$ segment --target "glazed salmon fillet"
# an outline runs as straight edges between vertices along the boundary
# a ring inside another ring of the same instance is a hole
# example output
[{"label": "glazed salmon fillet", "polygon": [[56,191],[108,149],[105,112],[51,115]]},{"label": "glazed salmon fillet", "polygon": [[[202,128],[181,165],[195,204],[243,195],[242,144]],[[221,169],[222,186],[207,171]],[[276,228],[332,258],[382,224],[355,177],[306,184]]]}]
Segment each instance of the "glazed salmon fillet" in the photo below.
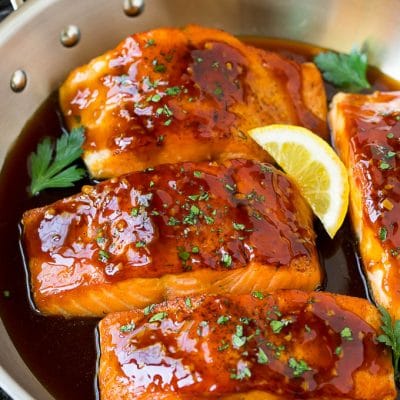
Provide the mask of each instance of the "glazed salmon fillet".
[{"label": "glazed salmon fillet", "polygon": [[74,70],[60,88],[59,99],[68,128],[84,125],[86,134],[83,158],[92,176],[98,178],[109,178],[161,164],[189,161],[219,160],[237,158],[267,160],[267,155],[247,134],[248,129],[272,123],[302,125],[326,137],[326,97],[320,73],[313,63],[299,64],[275,53],[248,46],[229,34],[218,30],[191,25],[183,29],[165,28],[129,36],[114,49]]},{"label": "glazed salmon fillet", "polygon": [[375,340],[380,333],[380,319],[378,311],[364,299],[319,292],[307,293],[295,290],[283,290],[267,295],[257,292],[245,295],[225,295],[188,297],[138,310],[109,314],[99,323],[100,353],[98,380],[101,400],[216,399],[283,400],[306,399],[330,400],[334,399],[387,400],[396,398],[392,364],[390,351]]},{"label": "glazed salmon fillet", "polygon": [[42,208],[27,211],[23,217],[25,252],[28,260],[33,298],[38,310],[44,314],[71,316],[102,316],[106,313],[140,307],[181,296],[206,293],[245,293],[254,290],[268,291],[283,288],[315,289],[323,281],[315,244],[311,211],[290,179],[270,165],[247,160],[227,160],[223,164],[205,163],[168,164],[105,181],[95,186],[85,186],[81,193]]},{"label": "glazed salmon fillet", "polygon": [[400,165],[399,161],[400,141],[400,92],[377,92],[371,95],[339,94],[334,97],[330,117],[333,134],[333,142],[348,169],[350,182],[350,209],[353,226],[359,241],[359,247],[366,275],[374,297],[377,302],[385,307],[398,319],[400,318],[400,233],[399,229],[400,215]]}]

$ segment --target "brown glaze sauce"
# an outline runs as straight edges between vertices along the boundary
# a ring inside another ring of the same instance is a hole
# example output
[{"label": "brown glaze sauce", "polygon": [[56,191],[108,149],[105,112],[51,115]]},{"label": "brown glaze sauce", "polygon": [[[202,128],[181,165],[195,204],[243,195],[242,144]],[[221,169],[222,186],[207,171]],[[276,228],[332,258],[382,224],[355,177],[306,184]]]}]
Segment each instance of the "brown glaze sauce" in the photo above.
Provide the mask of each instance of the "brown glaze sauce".
[{"label": "brown glaze sauce", "polygon": [[[118,377],[124,390],[131,391],[139,396],[153,392],[175,392],[187,399],[191,393],[211,393],[210,399],[226,393],[243,392],[251,390],[277,391],[286,398],[303,398],[305,391],[310,398],[349,396],[357,399],[353,377],[356,372],[364,371],[373,376],[385,375],[387,370],[387,349],[374,345],[375,330],[358,315],[339,305],[331,294],[321,293],[308,295],[303,292],[292,291],[282,296],[277,292],[269,296],[262,296],[259,291],[256,295],[208,297],[188,306],[179,303],[171,308],[162,306],[135,320],[136,328],[132,323],[132,314],[127,313],[113,319],[102,330],[103,348],[107,348],[118,361],[121,367]],[[306,361],[306,369],[301,372],[293,370],[293,359]],[[127,377],[135,377],[135,384],[131,386]],[[140,367],[145,363],[149,365],[148,369]],[[218,380],[214,378],[218,370]]]},{"label": "brown glaze sauce", "polygon": [[[57,399],[76,399],[88,400],[96,398],[95,380],[96,366],[96,349],[95,328],[98,321],[89,319],[65,320],[61,318],[46,318],[37,314],[32,310],[27,293],[26,276],[20,250],[20,237],[19,222],[24,211],[35,207],[47,205],[59,199],[76,193],[83,184],[93,184],[87,180],[78,183],[77,188],[46,191],[37,197],[29,198],[26,189],[29,183],[29,177],[27,171],[27,159],[30,153],[35,150],[39,140],[46,136],[58,137],[61,133],[62,121],[57,101],[57,96],[53,94],[40,108],[27,125],[6,158],[0,177],[0,206],[2,211],[0,219],[0,243],[2,263],[0,270],[0,311],[1,317],[18,351],[36,376]],[[365,282],[361,273],[350,228],[347,220],[334,240],[330,240],[321,228],[317,226],[318,246],[326,271],[326,290],[361,297],[368,297]],[[320,50],[316,47],[284,41],[255,38],[245,38],[247,42],[266,49],[271,49],[298,60],[309,60]],[[369,69],[369,79],[373,86],[372,90],[392,90],[400,87],[395,82],[381,74],[375,69]],[[329,99],[335,92],[335,88],[327,84],[327,88]]]},{"label": "brown glaze sauce", "polygon": [[[245,160],[231,160],[219,165],[207,163],[185,163],[160,166],[101,183],[96,186],[85,186],[81,194],[57,202],[41,210],[24,214],[24,230],[26,254],[32,259],[39,260],[40,268],[31,266],[32,277],[35,299],[39,304],[42,298],[78,287],[104,283],[111,283],[134,278],[150,278],[202,269],[225,271],[243,267],[251,263],[269,264],[274,266],[289,265],[295,259],[312,256],[314,245],[314,234],[311,226],[298,223],[303,220],[299,214],[302,209],[296,209],[298,192],[284,174],[269,164]],[[69,268],[77,268],[80,273],[70,274],[64,269],[67,264]]]},{"label": "brown glaze sauce", "polygon": [[375,231],[378,238],[382,241],[382,245],[392,257],[398,258],[400,251],[399,215],[400,211],[400,186],[399,179],[400,167],[398,155],[400,150],[400,113],[393,112],[394,106],[397,110],[400,102],[400,95],[382,95],[382,94],[373,98],[370,104],[361,108],[351,105],[344,106],[344,112],[350,116],[349,128],[350,132],[350,143],[356,155],[355,161],[358,165],[357,170],[361,170],[363,175],[371,176],[372,185],[368,182],[362,182],[365,192],[366,201],[369,206],[365,209],[370,223]]}]

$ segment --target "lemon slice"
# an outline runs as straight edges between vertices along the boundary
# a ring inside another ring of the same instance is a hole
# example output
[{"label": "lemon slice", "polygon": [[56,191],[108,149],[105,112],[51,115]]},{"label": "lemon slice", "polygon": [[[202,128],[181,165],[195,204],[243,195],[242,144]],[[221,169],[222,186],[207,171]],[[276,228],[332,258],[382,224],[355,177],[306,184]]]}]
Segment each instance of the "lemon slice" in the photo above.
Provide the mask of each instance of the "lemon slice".
[{"label": "lemon slice", "polygon": [[262,147],[267,151],[298,186],[302,194],[322,223],[332,239],[342,224],[347,212],[348,206],[349,188],[347,172],[346,168],[333,149],[317,135],[302,127],[287,125],[270,125],[249,130],[249,135]]}]

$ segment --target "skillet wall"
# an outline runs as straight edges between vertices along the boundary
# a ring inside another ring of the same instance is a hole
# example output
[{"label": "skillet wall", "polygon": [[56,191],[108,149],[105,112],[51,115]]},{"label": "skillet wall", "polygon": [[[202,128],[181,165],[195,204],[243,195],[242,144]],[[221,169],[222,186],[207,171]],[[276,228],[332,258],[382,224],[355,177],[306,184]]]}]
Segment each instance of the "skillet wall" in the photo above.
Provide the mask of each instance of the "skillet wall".
[{"label": "skillet wall", "polygon": [[[141,16],[130,18],[123,13],[122,0],[30,0],[0,25],[0,163],[2,164],[7,151],[29,118],[50,93],[58,87],[72,68],[86,62],[91,58],[114,46],[125,36],[131,33],[163,26],[178,26],[193,22],[224,29],[232,33],[242,35],[259,35],[292,39],[308,42],[346,52],[354,45],[366,42],[371,53],[370,62],[395,78],[400,79],[400,0],[145,0],[145,7]],[[32,375],[18,355],[0,320],[0,384],[16,399],[37,399],[44,400],[52,398]],[[69,24],[76,24],[81,30],[81,40],[76,47],[66,48],[61,45],[59,39],[60,30]],[[28,74],[28,84],[25,90],[18,94],[12,92],[9,85],[11,74],[21,67]]]}]

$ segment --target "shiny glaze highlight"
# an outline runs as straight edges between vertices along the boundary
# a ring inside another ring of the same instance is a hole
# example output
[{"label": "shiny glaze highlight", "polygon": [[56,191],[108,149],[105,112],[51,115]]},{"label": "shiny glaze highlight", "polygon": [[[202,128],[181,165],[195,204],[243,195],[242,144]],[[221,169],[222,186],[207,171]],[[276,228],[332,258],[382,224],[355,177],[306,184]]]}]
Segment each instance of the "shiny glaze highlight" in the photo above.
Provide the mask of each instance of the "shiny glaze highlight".
[{"label": "shiny glaze highlight", "polygon": [[400,164],[399,160],[400,142],[400,92],[376,92],[371,95],[340,94],[335,97],[331,118],[334,134],[334,142],[349,170],[351,193],[350,202],[353,226],[360,240],[360,251],[375,300],[388,309],[398,320],[400,316],[400,233],[399,229],[400,211]]},{"label": "shiny glaze highlight", "polygon": [[72,127],[81,124],[86,127],[86,137],[84,159],[93,177],[112,177],[169,162],[216,160],[241,157],[265,161],[268,157],[247,135],[248,129],[272,123],[288,123],[305,126],[327,137],[325,93],[320,73],[312,63],[301,64],[287,59],[277,54],[247,46],[232,36],[222,31],[196,26],[189,26],[183,29],[164,28],[129,36],[114,49],[72,72],[60,90],[60,103],[68,125]]},{"label": "shiny glaze highlight", "polygon": [[168,164],[107,181],[94,186],[84,186],[82,193],[59,201],[49,206],[26,212],[23,217],[25,246],[30,265],[32,288],[37,303],[45,302],[46,297],[101,284],[111,284],[135,278],[159,278],[168,274],[202,271],[233,271],[251,264],[265,266],[273,271],[283,267],[304,270],[308,277],[309,268],[318,268],[310,211],[294,186],[286,176],[270,165],[244,160],[230,160],[223,164],[199,163]]},{"label": "shiny glaze highlight", "polygon": [[[295,291],[279,291],[274,294],[265,296],[258,292],[241,296],[215,296],[179,300],[147,309],[144,313],[134,312],[111,314],[100,323],[101,356],[99,377],[101,398],[105,400],[111,399],[114,393],[120,399],[151,399],[162,393],[166,396],[173,393],[183,399],[196,398],[221,398],[225,395],[256,390],[275,394],[284,399],[338,398],[353,399],[389,399],[395,396],[390,353],[381,345],[376,343],[379,321],[376,310],[365,301],[323,293],[307,293]],[[371,384],[363,383],[369,379]]]}]

